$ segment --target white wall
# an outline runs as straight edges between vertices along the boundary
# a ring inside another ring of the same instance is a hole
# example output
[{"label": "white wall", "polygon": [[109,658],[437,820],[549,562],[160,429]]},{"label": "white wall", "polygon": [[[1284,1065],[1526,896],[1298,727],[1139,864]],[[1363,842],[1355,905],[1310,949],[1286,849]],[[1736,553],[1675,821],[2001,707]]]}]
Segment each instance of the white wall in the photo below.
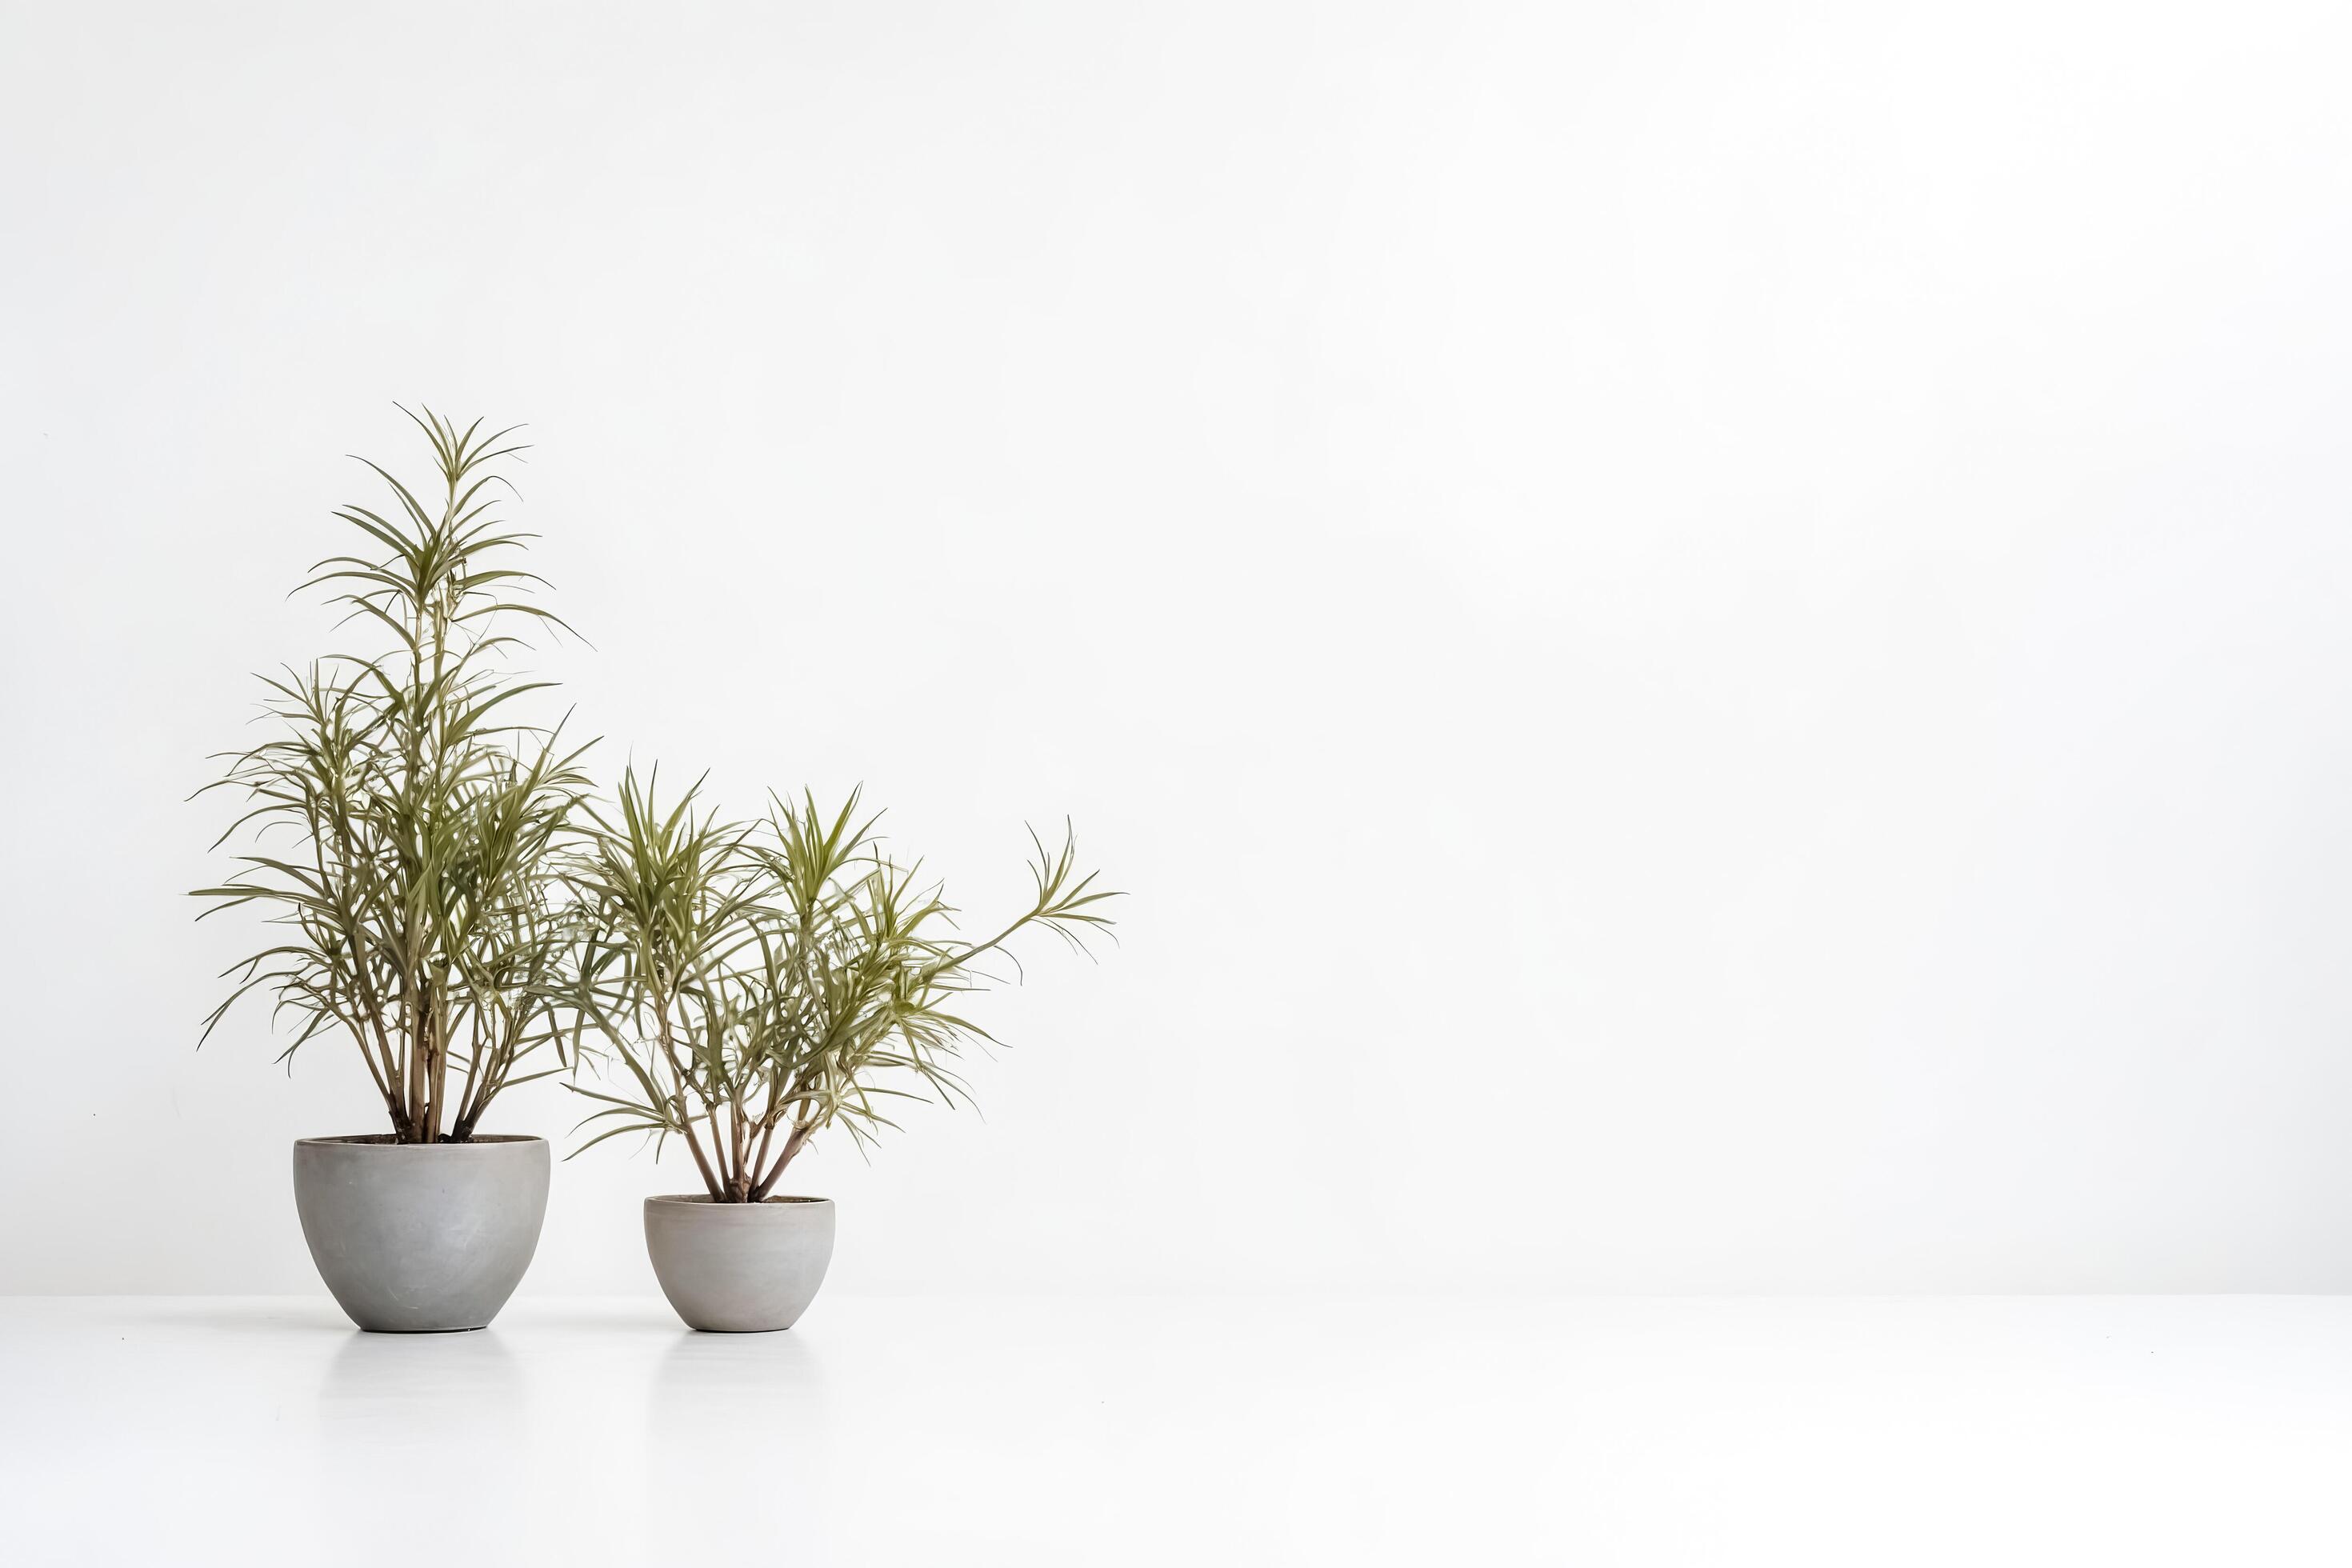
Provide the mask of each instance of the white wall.
[{"label": "white wall", "polygon": [[[360,1068],[322,1043],[285,1079],[257,1011],[194,1055],[194,1026],[245,931],[190,924],[216,808],[182,800],[250,710],[251,671],[323,646],[327,615],[283,595],[365,485],[343,452],[415,456],[393,398],[532,423],[524,517],[587,648],[549,657],[604,752],[710,770],[722,797],[862,780],[974,905],[1017,892],[1022,822],[1069,815],[1131,902],[1123,945],[1097,968],[1046,954],[992,1015],[1017,1048],[975,1074],[987,1117],[925,1115],[871,1163],[824,1147],[800,1182],[845,1200],[836,1289],[2338,1289],[2352,1288],[2352,119],[2337,5],[897,5],[711,7],[12,5],[0,36],[0,444],[6,530],[0,1289],[312,1290],[284,1173],[289,1138],[372,1125]],[[646,1289],[634,1200],[691,1180],[608,1146],[562,1168],[533,1290]],[[573,1108],[544,1085],[503,1102],[493,1127],[561,1133]]]}]

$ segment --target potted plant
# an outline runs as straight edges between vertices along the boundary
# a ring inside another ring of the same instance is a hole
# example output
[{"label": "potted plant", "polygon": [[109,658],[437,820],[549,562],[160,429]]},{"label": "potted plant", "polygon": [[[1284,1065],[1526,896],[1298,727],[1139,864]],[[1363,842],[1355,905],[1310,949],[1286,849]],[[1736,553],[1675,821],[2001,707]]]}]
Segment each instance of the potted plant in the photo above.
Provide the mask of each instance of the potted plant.
[{"label": "potted plant", "polygon": [[777,1194],[778,1181],[815,1139],[836,1127],[862,1146],[891,1123],[883,1108],[891,1098],[969,1099],[952,1066],[962,1047],[991,1037],[959,1012],[963,998],[991,983],[984,965],[1033,927],[1055,932],[1083,951],[1085,935],[1112,923],[1098,907],[1115,896],[1077,873],[1072,838],[1052,852],[1035,836],[1034,896],[1027,909],[984,940],[958,939],[940,889],[885,854],[854,793],[836,813],[774,797],[765,820],[731,824],[698,806],[698,784],[667,809],[628,773],[610,817],[592,811],[586,846],[565,874],[582,922],[576,1013],[609,1047],[617,1094],[572,1086],[604,1105],[582,1125],[605,1124],[582,1148],[632,1131],[685,1142],[704,1191],[647,1197],[643,1215],[650,1258],[666,1296],[695,1330],[757,1332],[790,1328],[815,1295],[831,1258],[835,1212],[830,1199]]},{"label": "potted plant", "polygon": [[512,679],[500,662],[516,640],[503,626],[553,619],[518,596],[540,580],[510,563],[525,540],[498,518],[499,462],[522,449],[477,423],[462,430],[428,411],[412,417],[432,443],[437,482],[419,493],[372,461],[394,504],[338,511],[362,542],[314,567],[305,587],[326,588],[376,644],[266,678],[268,737],[233,754],[216,784],[244,795],[247,808],[214,847],[241,834],[252,843],[227,881],[196,891],[215,911],[253,904],[269,911],[275,941],[226,973],[235,986],[205,1023],[206,1038],[238,999],[258,989],[299,1025],[281,1060],[320,1034],[345,1038],[366,1068],[389,1121],[389,1132],[299,1140],[292,1163],[298,1211],[313,1258],[335,1298],[362,1330],[426,1331],[484,1327],[517,1286],[536,1248],[549,1184],[546,1141],[478,1130],[499,1091],[544,1071],[520,1071],[542,1049],[562,1061],[569,1039],[558,1012],[572,935],[557,900],[556,851],[585,784],[557,731],[512,721],[507,702],[541,684]]}]

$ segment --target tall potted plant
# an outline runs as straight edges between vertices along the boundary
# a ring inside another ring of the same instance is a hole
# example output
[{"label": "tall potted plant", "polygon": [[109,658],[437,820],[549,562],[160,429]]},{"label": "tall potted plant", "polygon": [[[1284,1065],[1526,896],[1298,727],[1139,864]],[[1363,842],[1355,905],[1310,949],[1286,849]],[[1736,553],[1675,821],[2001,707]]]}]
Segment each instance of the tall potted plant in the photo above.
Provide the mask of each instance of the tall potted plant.
[{"label": "tall potted plant", "polygon": [[569,1038],[559,1013],[572,933],[557,901],[556,854],[586,783],[556,731],[517,721],[506,704],[543,683],[514,679],[502,662],[517,640],[506,627],[553,620],[520,596],[541,580],[511,563],[528,538],[499,521],[500,462],[522,449],[477,423],[462,429],[429,411],[413,416],[434,452],[435,482],[418,491],[372,461],[392,504],[335,513],[359,537],[352,550],[319,563],[304,586],[326,589],[374,644],[266,678],[268,737],[235,753],[215,785],[243,795],[247,808],[214,847],[241,835],[250,845],[226,882],[196,891],[215,911],[251,905],[268,911],[275,940],[228,972],[234,988],[205,1023],[206,1038],[240,998],[259,990],[299,1024],[285,1057],[322,1034],[347,1041],[365,1068],[389,1121],[388,1132],[299,1140],[292,1163],[298,1211],[313,1258],[338,1301],[362,1329],[415,1331],[484,1327],[517,1286],[537,1246],[549,1183],[545,1140],[479,1131],[499,1091],[544,1072],[523,1070],[542,1049],[562,1063]]},{"label": "tall potted plant", "polygon": [[835,813],[774,797],[765,820],[733,824],[700,808],[693,788],[665,811],[630,773],[609,816],[593,812],[585,846],[565,874],[582,925],[576,1015],[608,1045],[614,1092],[572,1086],[604,1106],[583,1124],[598,1128],[584,1148],[629,1131],[683,1141],[701,1178],[703,1192],[647,1197],[643,1216],[653,1268],[673,1308],[695,1330],[752,1331],[789,1329],[815,1295],[830,1260],[835,1219],[831,1199],[778,1194],[779,1180],[816,1138],[835,1128],[861,1144],[892,1124],[884,1109],[891,1099],[968,1099],[953,1061],[966,1046],[991,1038],[960,1011],[965,998],[990,984],[987,963],[1031,929],[1050,931],[1082,950],[1086,936],[1112,923],[1099,907],[1116,896],[1078,873],[1071,838],[1053,851],[1037,838],[1033,901],[991,936],[960,939],[940,889],[886,855],[855,795]]}]

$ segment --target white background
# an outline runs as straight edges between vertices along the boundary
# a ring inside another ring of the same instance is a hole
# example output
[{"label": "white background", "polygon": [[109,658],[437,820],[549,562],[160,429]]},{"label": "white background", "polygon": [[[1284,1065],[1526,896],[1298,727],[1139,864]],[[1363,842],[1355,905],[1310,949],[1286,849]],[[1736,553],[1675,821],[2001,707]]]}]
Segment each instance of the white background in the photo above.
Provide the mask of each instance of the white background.
[{"label": "white background", "polygon": [[[843,1201],[837,1290],[2334,1290],[2350,1288],[2352,624],[2352,116],[2347,13],[2332,5],[1960,6],[1222,5],[250,7],[9,4],[0,38],[0,460],[6,540],[0,1291],[317,1291],[287,1191],[290,1138],[372,1129],[364,1076],[325,1041],[282,1076],[257,1009],[194,1054],[195,1025],[251,928],[190,924],[219,807],[184,800],[252,710],[255,670],[328,647],[326,611],[284,596],[367,485],[345,453],[417,458],[393,399],[531,424],[521,520],[586,647],[547,653],[609,778],[632,755],[751,809],[767,785],[867,788],[974,910],[1019,896],[1023,823],[1068,816],[1132,905],[1099,967],[1046,952],[987,1016],[1015,1047],[973,1074],[987,1116],[920,1114],[869,1163],[824,1144],[793,1184]],[[530,1292],[648,1289],[635,1201],[692,1178],[609,1144],[562,1168]],[[562,1134],[576,1108],[549,1084],[502,1100],[489,1129]]]}]

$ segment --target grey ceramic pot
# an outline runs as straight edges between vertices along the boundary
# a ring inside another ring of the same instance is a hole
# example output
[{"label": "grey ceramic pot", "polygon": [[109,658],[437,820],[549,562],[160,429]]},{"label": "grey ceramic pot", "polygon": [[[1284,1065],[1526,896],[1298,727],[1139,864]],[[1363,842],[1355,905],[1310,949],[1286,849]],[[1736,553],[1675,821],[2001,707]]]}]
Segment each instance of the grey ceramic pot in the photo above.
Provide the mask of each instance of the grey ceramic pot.
[{"label": "grey ceramic pot", "polygon": [[550,1145],[538,1137],[478,1137],[467,1143],[399,1144],[384,1135],[298,1140],[292,1155],[296,1200],[306,1240],[320,1273],[346,1314],[363,1331],[400,1332],[442,1331],[484,1328],[509,1299],[531,1261],[543,1220],[550,1183]]},{"label": "grey ceramic pot", "polygon": [[829,1265],[835,1237],[835,1204],[826,1198],[772,1197],[760,1204],[719,1204],[697,1194],[653,1196],[645,1200],[644,1215],[648,1251],[657,1278],[671,1305],[692,1329],[712,1331],[749,1332],[787,1330],[797,1321],[819,1289]]}]

